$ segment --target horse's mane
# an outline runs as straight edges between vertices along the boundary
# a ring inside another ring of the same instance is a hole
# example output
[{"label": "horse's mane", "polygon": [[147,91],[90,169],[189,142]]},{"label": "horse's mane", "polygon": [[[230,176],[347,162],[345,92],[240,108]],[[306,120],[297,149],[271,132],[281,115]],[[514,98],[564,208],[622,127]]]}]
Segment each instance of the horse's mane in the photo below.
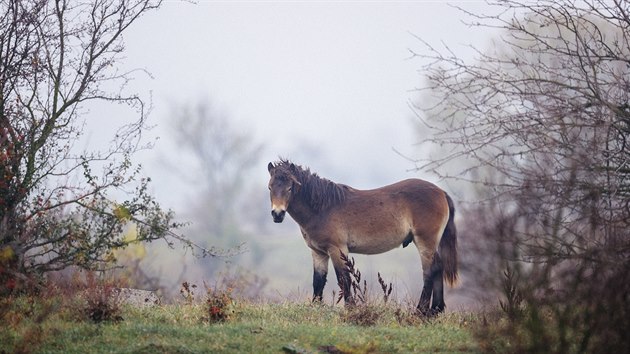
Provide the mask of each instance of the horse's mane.
[{"label": "horse's mane", "polygon": [[293,176],[301,183],[301,187],[297,195],[306,203],[312,207],[317,212],[324,210],[339,204],[345,201],[349,187],[345,185],[336,183],[321,177],[316,174],[311,172],[309,168],[305,168],[289,161],[289,160],[282,159],[275,165],[278,170]]}]

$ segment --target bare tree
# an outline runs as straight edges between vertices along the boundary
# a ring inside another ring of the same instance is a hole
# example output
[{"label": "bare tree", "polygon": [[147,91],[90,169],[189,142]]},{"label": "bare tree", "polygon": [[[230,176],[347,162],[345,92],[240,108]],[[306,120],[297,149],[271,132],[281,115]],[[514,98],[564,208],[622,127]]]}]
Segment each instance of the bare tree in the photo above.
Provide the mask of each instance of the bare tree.
[{"label": "bare tree", "polygon": [[227,116],[216,109],[208,102],[201,102],[190,106],[180,106],[173,110],[174,120],[173,138],[181,149],[190,153],[194,160],[196,174],[186,173],[189,177],[194,175],[202,199],[208,202],[203,209],[203,219],[207,221],[203,227],[211,234],[223,234],[237,222],[234,218],[235,209],[248,172],[258,160],[262,146],[254,141],[253,137],[247,132],[236,129]]},{"label": "bare tree", "polygon": [[[541,336],[530,326],[533,341],[547,350],[605,351],[617,345],[627,349],[630,344],[624,334],[614,328],[626,328],[630,301],[626,267],[630,258],[630,155],[627,142],[630,137],[630,5],[624,1],[539,1],[532,2],[502,1],[494,3],[499,15],[468,14],[473,26],[500,28],[502,32],[491,50],[477,50],[476,63],[466,63],[449,50],[438,50],[426,43],[423,52],[414,54],[430,61],[423,69],[429,85],[424,89],[439,101],[418,108],[428,117],[423,121],[435,134],[426,141],[449,147],[440,158],[419,162],[419,168],[437,172],[446,167],[453,171],[454,162],[466,159],[465,167],[446,177],[474,183],[489,202],[469,211],[487,224],[476,228],[479,236],[494,241],[494,249],[520,273],[518,286],[530,303],[530,323],[544,303],[550,305],[560,335],[557,346],[545,347],[553,336]],[[572,346],[566,330],[575,321],[583,327],[571,327],[579,345]],[[624,307],[623,314],[606,312],[611,307]],[[578,306],[585,311],[571,312]]]},{"label": "bare tree", "polygon": [[[0,275],[58,270],[72,264],[94,269],[110,259],[112,249],[126,246],[121,230],[128,221],[135,220],[139,226],[138,241],[147,241],[164,238],[176,225],[171,222],[172,212],[163,210],[147,191],[148,178],[141,177],[139,166],[132,165],[131,156],[143,147],[142,134],[146,127],[147,106],[138,95],[126,92],[126,85],[133,76],[133,72],[120,71],[118,64],[125,49],[122,35],[144,14],[159,7],[162,1],[142,0],[100,0],[86,1],[64,0],[0,0],[0,251]],[[89,115],[86,106],[93,101],[127,105],[132,116],[111,137],[111,144],[103,150],[82,151],[74,145],[82,135]]]},{"label": "bare tree", "polygon": [[[172,109],[173,122],[172,137],[181,151],[191,157],[191,164],[183,169],[182,177],[188,179],[195,188],[195,195],[189,204],[188,212],[192,221],[189,234],[191,238],[202,244],[208,243],[224,247],[237,247],[248,241],[242,224],[250,222],[247,215],[240,214],[244,192],[248,186],[247,181],[248,174],[259,160],[262,145],[256,142],[249,132],[237,129],[228,116],[206,101],[200,101],[192,105],[178,105]],[[209,260],[203,264],[207,269],[206,276],[217,270],[219,263]],[[250,242],[248,255],[254,258],[259,258],[263,255]],[[179,169],[182,169],[182,162],[178,161]]]}]

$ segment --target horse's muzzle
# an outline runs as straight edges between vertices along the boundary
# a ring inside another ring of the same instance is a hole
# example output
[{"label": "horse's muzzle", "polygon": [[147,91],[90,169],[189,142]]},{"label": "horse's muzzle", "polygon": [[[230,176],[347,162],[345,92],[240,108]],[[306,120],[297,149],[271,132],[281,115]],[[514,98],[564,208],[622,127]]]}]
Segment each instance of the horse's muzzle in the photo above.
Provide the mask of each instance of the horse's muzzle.
[{"label": "horse's muzzle", "polygon": [[275,209],[271,211],[272,216],[275,223],[281,223],[283,220],[285,216],[286,211],[285,210],[281,210],[277,211]]}]

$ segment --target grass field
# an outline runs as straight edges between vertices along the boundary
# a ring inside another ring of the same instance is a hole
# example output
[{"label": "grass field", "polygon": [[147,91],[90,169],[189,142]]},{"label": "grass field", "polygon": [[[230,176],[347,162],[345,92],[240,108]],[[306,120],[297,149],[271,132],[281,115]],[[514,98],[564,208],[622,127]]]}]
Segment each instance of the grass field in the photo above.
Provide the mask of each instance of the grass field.
[{"label": "grass field", "polygon": [[75,304],[59,306],[55,299],[36,301],[26,298],[13,301],[10,306],[4,305],[2,311],[3,323],[0,332],[0,353],[24,352],[47,353],[320,353],[402,353],[422,352],[441,353],[480,352],[479,347],[472,334],[476,316],[468,313],[449,313],[427,322],[406,314],[396,313],[394,308],[381,306],[372,310],[378,312],[378,318],[373,325],[365,326],[355,324],[348,320],[347,313],[342,306],[318,305],[307,303],[257,304],[246,302],[233,302],[226,311],[230,318],[221,322],[208,321],[208,305],[199,303],[166,305],[142,309],[122,306],[118,314],[122,319],[97,323],[87,319]]}]

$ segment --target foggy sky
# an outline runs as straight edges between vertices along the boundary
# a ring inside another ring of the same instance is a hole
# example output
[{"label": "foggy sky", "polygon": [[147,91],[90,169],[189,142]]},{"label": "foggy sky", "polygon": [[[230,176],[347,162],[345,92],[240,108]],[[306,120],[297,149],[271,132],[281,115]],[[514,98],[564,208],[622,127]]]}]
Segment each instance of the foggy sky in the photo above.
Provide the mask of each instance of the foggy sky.
[{"label": "foggy sky", "polygon": [[[198,186],[190,176],[200,175],[182,148],[177,145],[171,135],[174,107],[208,101],[216,113],[226,116],[235,127],[252,135],[254,142],[265,144],[261,159],[248,180],[248,190],[256,195],[256,199],[242,218],[245,225],[248,220],[268,220],[267,224],[249,231],[248,245],[264,250],[265,260],[254,266],[258,274],[271,280],[268,287],[277,290],[289,283],[288,291],[310,292],[310,252],[299,235],[297,225],[288,218],[282,226],[273,224],[269,215],[267,162],[286,157],[331,180],[364,189],[377,187],[411,177],[420,177],[435,181],[435,177],[413,172],[414,164],[396,153],[394,149],[410,157],[418,157],[425,153],[413,144],[420,141],[409,102],[419,98],[415,88],[423,86],[417,71],[423,63],[412,58],[409,49],[422,50],[417,35],[438,48],[443,42],[463,58],[473,55],[467,44],[485,47],[491,34],[473,32],[461,22],[463,13],[441,1],[348,1],[272,2],[242,1],[224,2],[200,1],[197,5],[166,0],[162,8],[141,18],[125,35],[126,51],[121,64],[128,69],[144,68],[150,75],[139,72],[127,89],[151,98],[150,124],[156,127],[144,134],[147,141],[155,141],[155,147],[136,155],[134,162],[143,164],[146,174],[152,177],[152,192],[165,208],[171,208],[185,219],[198,200]],[[418,252],[406,248],[356,261],[364,271],[385,270],[401,294],[415,292],[421,282]],[[208,280],[199,260],[184,259],[180,252],[168,251],[156,257],[148,257],[164,279],[176,279],[186,268],[187,276]],[[475,12],[486,7],[485,3],[475,1],[455,3]],[[97,115],[108,115],[109,125],[118,112],[110,107],[104,112],[92,111]],[[98,137],[98,127],[88,135],[88,144]]]},{"label": "foggy sky", "polygon": [[[178,206],[178,188],[189,188],[164,171],[163,159],[181,153],[169,138],[169,114],[173,106],[207,100],[219,111],[228,116],[233,124],[251,133],[256,141],[264,144],[263,157],[255,177],[264,189],[266,185],[266,164],[280,156],[287,157],[330,179],[359,188],[371,188],[418,175],[412,163],[396,153],[394,149],[412,157],[421,154],[413,144],[420,140],[415,134],[414,121],[408,102],[418,97],[414,90],[423,83],[416,71],[422,63],[411,59],[410,48],[417,50],[422,48],[414,34],[438,46],[441,41],[462,52],[468,43],[484,43],[485,37],[472,37],[469,29],[461,23],[462,14],[444,1],[341,1],[278,2],[240,1],[230,2],[200,1],[197,5],[167,0],[161,9],[145,16],[127,32],[124,64],[130,68],[144,68],[153,76],[139,75],[131,84],[139,93],[152,96],[151,122],[157,126],[149,136],[159,138],[155,149],[142,155],[143,163],[154,182],[155,193],[168,204]],[[482,9],[483,2],[454,2],[469,9]]]}]

